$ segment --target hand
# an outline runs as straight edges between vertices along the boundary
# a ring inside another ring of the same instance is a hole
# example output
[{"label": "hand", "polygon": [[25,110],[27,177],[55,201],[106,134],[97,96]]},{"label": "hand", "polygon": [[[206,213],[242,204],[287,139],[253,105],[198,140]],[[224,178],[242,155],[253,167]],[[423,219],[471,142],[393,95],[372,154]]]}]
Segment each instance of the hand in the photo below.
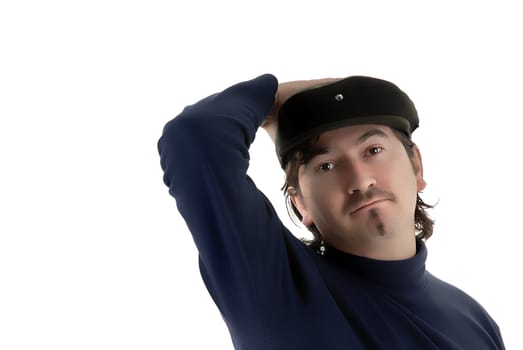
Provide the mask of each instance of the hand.
[{"label": "hand", "polygon": [[261,125],[262,128],[264,128],[271,138],[273,142],[275,142],[277,127],[277,116],[279,109],[286,100],[297,93],[310,88],[336,81],[342,78],[324,78],[322,79],[304,80],[292,81],[279,84],[278,89],[276,93],[275,102],[270,112],[267,117]]}]

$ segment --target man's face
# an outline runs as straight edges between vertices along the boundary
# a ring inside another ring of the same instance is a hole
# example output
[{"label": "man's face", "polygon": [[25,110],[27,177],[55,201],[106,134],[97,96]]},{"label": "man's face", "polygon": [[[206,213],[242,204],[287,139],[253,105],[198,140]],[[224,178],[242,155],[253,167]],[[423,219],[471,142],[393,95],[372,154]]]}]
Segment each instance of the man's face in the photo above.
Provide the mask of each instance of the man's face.
[{"label": "man's face", "polygon": [[414,213],[417,195],[425,186],[422,174],[422,164],[418,149],[414,146],[414,158],[410,159],[402,143],[389,127],[380,125],[360,125],[342,128],[327,132],[320,135],[314,154],[310,161],[300,167],[298,175],[299,187],[296,193],[291,198],[303,217],[302,222],[307,226],[314,224],[328,243],[338,247],[353,247],[357,251],[359,246],[364,248],[380,240],[402,236],[414,237]]}]

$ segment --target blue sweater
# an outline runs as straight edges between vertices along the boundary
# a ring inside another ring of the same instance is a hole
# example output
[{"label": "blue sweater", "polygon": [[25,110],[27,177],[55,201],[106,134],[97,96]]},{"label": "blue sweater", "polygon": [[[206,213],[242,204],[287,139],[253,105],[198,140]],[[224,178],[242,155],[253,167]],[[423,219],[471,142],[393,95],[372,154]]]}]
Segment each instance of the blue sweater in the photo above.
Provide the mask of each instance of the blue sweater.
[{"label": "blue sweater", "polygon": [[236,85],[184,109],[181,114],[166,124],[158,145],[165,182],[192,234],[198,249],[201,274],[230,331],[235,348],[249,350],[336,349],[505,349],[498,326],[478,303],[462,291],[436,278],[425,270],[427,251],[423,241],[417,242],[417,253],[413,258],[399,261],[380,261],[348,254],[329,247],[325,256],[318,255],[296,237],[283,225],[269,201],[246,174],[249,163],[249,147],[259,126],[272,107],[278,83],[273,75],[265,75]]}]

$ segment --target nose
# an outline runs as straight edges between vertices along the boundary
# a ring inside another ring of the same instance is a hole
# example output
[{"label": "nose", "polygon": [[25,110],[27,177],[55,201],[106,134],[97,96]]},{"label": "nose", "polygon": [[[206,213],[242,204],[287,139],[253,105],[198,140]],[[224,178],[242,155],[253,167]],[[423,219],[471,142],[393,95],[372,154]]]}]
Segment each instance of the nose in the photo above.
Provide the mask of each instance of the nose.
[{"label": "nose", "polygon": [[364,193],[370,188],[376,185],[376,179],[373,172],[369,168],[366,164],[356,163],[350,166],[350,170],[347,176],[347,192],[352,195],[358,192]]}]

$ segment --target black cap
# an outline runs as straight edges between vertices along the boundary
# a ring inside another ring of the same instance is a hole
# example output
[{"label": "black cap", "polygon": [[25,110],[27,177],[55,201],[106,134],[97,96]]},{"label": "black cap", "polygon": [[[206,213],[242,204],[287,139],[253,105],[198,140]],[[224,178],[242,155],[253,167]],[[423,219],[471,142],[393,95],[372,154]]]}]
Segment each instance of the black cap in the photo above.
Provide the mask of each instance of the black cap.
[{"label": "black cap", "polygon": [[417,111],[413,103],[407,95],[395,85],[387,81],[370,77],[360,76],[353,76],[338,81],[303,91],[292,96],[282,105],[278,113],[278,129],[276,137],[276,149],[278,157],[282,166],[282,158],[297,145],[321,133],[346,126],[366,124],[383,124],[399,130],[409,136],[417,128],[419,123]]}]

